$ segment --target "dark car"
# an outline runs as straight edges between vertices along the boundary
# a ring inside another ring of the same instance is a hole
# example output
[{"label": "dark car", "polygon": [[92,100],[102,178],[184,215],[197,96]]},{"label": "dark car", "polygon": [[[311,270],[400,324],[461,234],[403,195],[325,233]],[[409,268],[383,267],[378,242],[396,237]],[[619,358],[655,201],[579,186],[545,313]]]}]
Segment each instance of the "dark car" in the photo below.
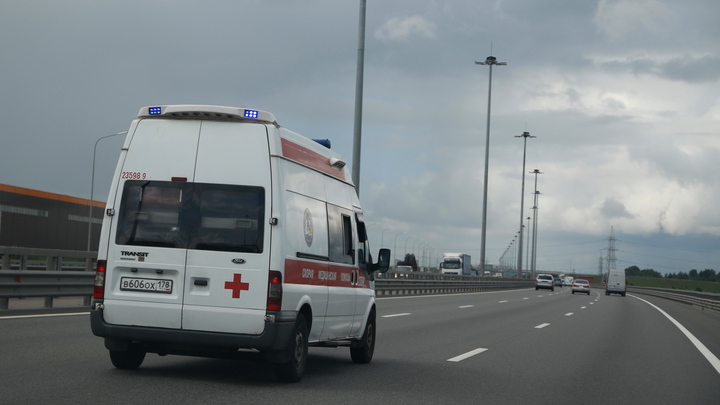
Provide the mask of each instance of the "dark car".
[{"label": "dark car", "polygon": [[558,286],[563,287],[563,283],[561,279],[557,278],[554,281],[554,286]]}]

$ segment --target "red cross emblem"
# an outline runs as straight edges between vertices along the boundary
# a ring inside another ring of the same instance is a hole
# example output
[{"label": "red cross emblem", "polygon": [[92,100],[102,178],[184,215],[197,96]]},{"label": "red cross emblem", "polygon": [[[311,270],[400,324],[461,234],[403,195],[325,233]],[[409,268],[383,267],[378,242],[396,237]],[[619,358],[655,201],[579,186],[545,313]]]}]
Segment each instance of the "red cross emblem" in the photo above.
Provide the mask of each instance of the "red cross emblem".
[{"label": "red cross emblem", "polygon": [[233,281],[226,281],[224,289],[232,290],[232,298],[240,298],[240,290],[249,290],[249,283],[245,283],[241,282],[242,274],[234,274]]}]

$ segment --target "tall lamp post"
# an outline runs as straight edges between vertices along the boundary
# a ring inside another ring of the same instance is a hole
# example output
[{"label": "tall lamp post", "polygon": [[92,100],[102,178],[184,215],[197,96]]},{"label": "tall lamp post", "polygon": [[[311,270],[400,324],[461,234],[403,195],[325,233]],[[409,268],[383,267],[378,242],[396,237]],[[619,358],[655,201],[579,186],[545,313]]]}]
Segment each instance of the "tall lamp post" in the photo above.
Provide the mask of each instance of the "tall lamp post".
[{"label": "tall lamp post", "polygon": [[88,253],[91,249],[91,235],[93,215],[92,214],[93,206],[94,188],[95,166],[96,156],[96,152],[97,146],[99,141],[106,138],[127,134],[127,131],[123,131],[121,132],[101,137],[97,139],[94,146],[92,166],[91,183],[91,187],[88,216],[87,248]]},{"label": "tall lamp post", "polygon": [[489,155],[490,125],[491,97],[492,75],[492,69],[494,65],[503,66],[508,64],[505,62],[497,62],[496,58],[492,56],[488,56],[484,62],[475,61],[475,64],[480,65],[489,65],[489,71],[488,101],[487,114],[486,138],[485,151],[485,166],[484,173],[483,196],[482,226],[480,264],[481,272],[484,272],[485,268],[486,238],[487,203],[488,187]]},{"label": "tall lamp post", "polygon": [[535,138],[535,136],[531,136],[526,130],[522,135],[515,137],[520,138],[520,137],[524,138],[523,155],[522,178],[521,194],[520,217],[520,224],[518,253],[517,268],[517,277],[521,277],[522,271],[523,240],[524,201],[525,170],[526,156],[526,146],[528,138]]},{"label": "tall lamp post", "polygon": [[529,173],[535,174],[535,181],[534,202],[533,211],[534,209],[533,220],[533,235],[532,258],[531,265],[533,279],[535,277],[536,263],[536,255],[537,233],[538,204],[539,193],[537,189],[537,178],[538,174],[543,174],[543,172],[540,172],[539,169],[535,169],[534,171]]},{"label": "tall lamp post", "polygon": [[353,148],[353,154],[352,179],[354,183],[358,197],[360,193],[360,175],[361,153],[361,138],[362,116],[363,92],[364,64],[365,36],[366,14],[366,0],[360,0],[359,24],[358,37],[357,64],[354,121]]},{"label": "tall lamp post", "polygon": [[530,223],[531,217],[528,216],[526,219],[527,219],[527,231],[528,229],[526,241],[527,239],[526,254],[526,270],[530,270],[529,262],[530,256],[529,252],[530,244],[530,233],[531,235],[530,228]]}]

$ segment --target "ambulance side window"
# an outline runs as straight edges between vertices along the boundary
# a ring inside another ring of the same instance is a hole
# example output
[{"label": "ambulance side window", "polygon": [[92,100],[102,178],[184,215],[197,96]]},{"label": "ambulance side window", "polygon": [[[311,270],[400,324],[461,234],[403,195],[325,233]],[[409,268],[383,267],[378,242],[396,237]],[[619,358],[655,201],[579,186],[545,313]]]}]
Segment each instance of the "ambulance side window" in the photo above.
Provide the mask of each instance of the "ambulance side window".
[{"label": "ambulance side window", "polygon": [[362,213],[356,212],[358,240],[357,244],[358,248],[358,257],[359,267],[364,274],[371,280],[373,279],[371,273],[368,269],[368,265],[372,262],[369,251],[369,244],[367,238],[367,233]]},{"label": "ambulance side window", "polygon": [[327,206],[328,218],[329,244],[328,255],[331,262],[350,264],[354,264],[354,257],[352,231],[351,212],[340,207],[328,204]]}]

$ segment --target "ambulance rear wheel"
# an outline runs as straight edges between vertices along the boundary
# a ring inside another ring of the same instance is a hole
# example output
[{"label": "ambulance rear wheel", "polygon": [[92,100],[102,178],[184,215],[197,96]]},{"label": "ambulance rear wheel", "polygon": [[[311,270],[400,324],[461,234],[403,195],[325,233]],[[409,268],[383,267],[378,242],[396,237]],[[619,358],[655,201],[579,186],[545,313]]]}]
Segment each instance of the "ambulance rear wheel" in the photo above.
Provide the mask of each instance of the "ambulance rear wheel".
[{"label": "ambulance rear wheel", "polygon": [[308,326],[303,315],[299,314],[295,324],[294,332],[287,348],[289,361],[283,363],[275,364],[275,372],[276,376],[280,381],[287,382],[299,382],[302,378],[307,363],[308,347]]},{"label": "ambulance rear wheel", "polygon": [[119,369],[131,370],[139,368],[144,360],[146,353],[143,351],[132,350],[128,351],[119,351],[111,350],[109,351],[112,364]]},{"label": "ambulance rear wheel", "polygon": [[373,311],[369,316],[363,336],[356,346],[351,346],[350,351],[353,362],[360,364],[366,364],[371,362],[373,356],[376,337],[376,331],[375,312]]}]

